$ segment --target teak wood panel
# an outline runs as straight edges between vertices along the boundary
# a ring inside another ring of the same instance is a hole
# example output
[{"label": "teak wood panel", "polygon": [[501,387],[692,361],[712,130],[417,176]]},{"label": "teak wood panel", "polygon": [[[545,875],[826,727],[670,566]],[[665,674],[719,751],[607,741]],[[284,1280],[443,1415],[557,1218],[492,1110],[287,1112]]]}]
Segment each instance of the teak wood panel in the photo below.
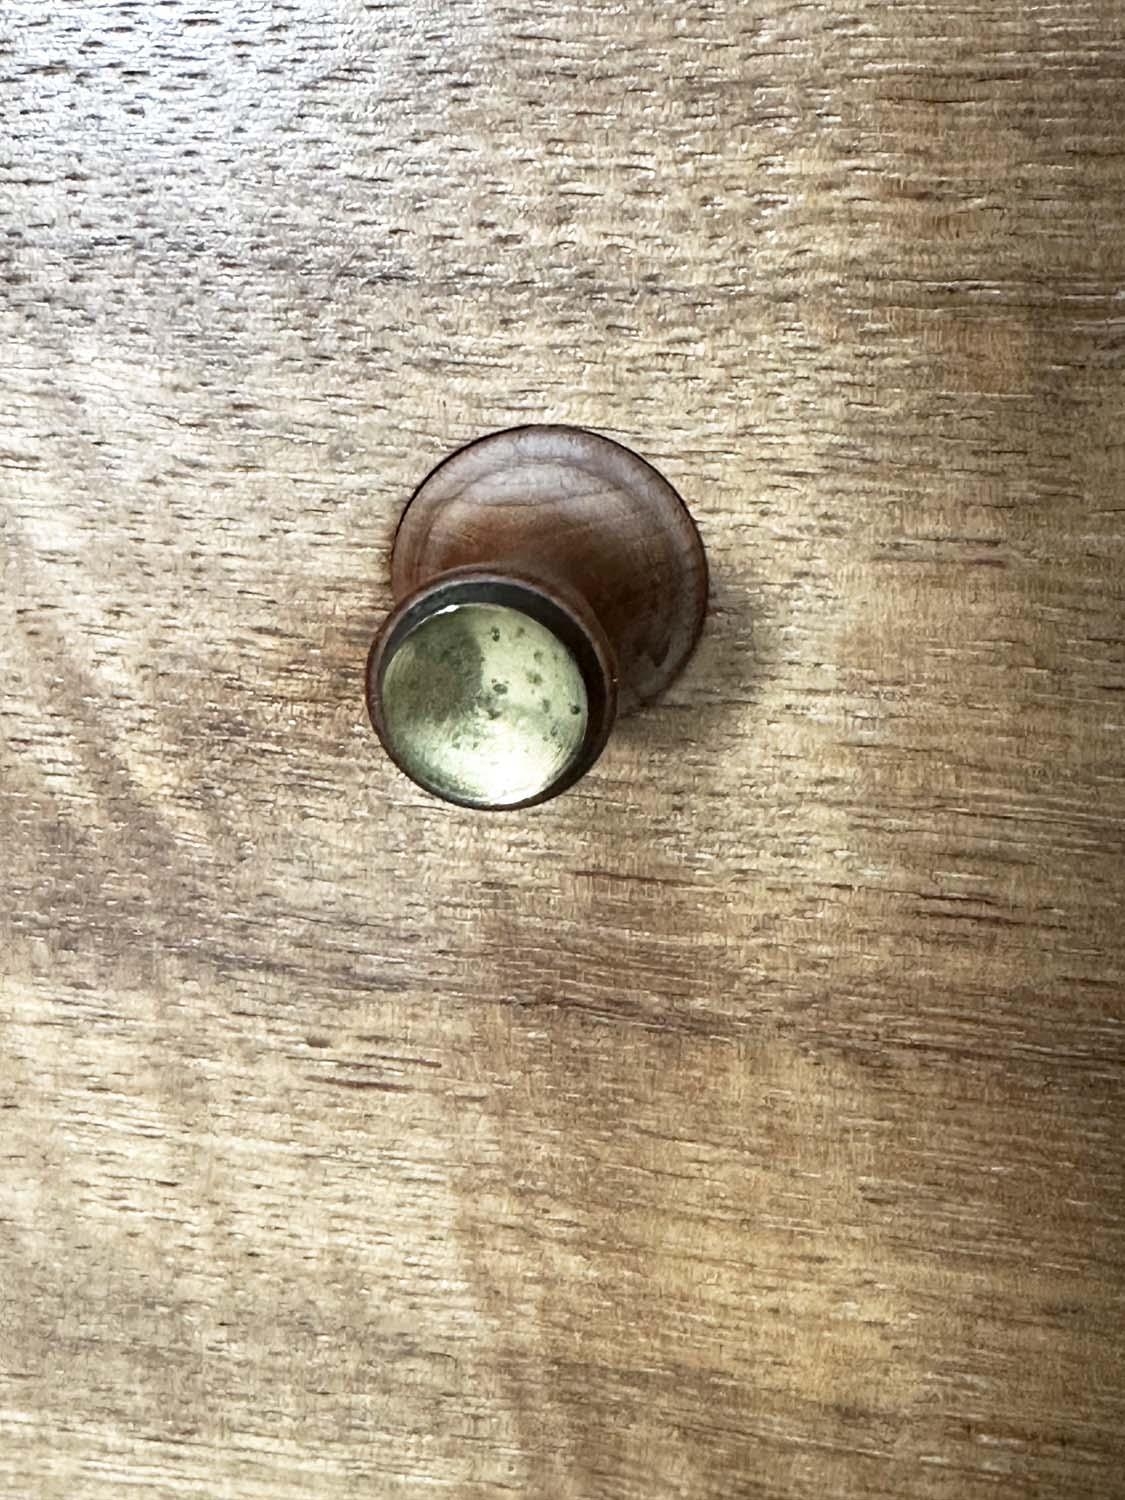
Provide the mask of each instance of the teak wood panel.
[{"label": "teak wood panel", "polygon": [[[2,520],[0,854],[0,1493],[22,1500],[407,1500],[665,1500],[1086,1500],[1125,1496],[1125,623],[1125,26],[1117,0],[619,4],[10,0],[0,21],[0,516]],[[714,577],[704,643],[664,702],[620,727],[602,763],[574,792],[532,813],[483,817],[430,802],[381,757],[363,714],[363,655],[389,605],[388,544],[409,491],[446,452],[485,431],[531,420],[582,424],[626,442],[666,472],[700,522]]]}]

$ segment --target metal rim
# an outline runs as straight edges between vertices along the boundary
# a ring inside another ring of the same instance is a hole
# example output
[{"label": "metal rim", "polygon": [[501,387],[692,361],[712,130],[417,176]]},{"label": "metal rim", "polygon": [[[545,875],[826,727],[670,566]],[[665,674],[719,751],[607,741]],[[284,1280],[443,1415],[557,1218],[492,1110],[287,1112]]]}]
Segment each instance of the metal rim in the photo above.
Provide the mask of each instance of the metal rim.
[{"label": "metal rim", "polygon": [[[371,723],[388,757],[412,782],[444,802],[481,811],[514,811],[544,803],[574,785],[596,763],[609,737],[617,713],[617,669],[612,647],[597,619],[581,601],[526,575],[467,567],[452,571],[429,581],[399,602],[376,636],[368,654],[365,684],[366,704]],[[460,797],[426,781],[405,764],[388,725],[383,704],[383,681],[390,661],[407,636],[440,610],[459,604],[496,604],[520,611],[553,633],[574,657],[587,693],[587,727],[579,750],[550,784],[535,795],[512,803],[492,803]]]}]

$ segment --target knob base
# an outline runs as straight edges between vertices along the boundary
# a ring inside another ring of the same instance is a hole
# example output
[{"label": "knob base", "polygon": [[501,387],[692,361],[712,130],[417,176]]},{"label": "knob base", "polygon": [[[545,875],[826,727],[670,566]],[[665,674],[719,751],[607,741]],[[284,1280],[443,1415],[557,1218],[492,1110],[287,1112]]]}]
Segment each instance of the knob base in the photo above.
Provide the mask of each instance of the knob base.
[{"label": "knob base", "polygon": [[561,426],[529,426],[491,434],[457,451],[432,471],[412,497],[398,528],[392,558],[392,584],[397,601],[452,569],[514,570],[578,594],[588,603],[605,632],[616,659],[620,708],[624,713],[660,695],[683,669],[700,635],[706,610],[708,579],[704,549],[691,516],[674,488],[643,459],[610,439],[579,429]]}]

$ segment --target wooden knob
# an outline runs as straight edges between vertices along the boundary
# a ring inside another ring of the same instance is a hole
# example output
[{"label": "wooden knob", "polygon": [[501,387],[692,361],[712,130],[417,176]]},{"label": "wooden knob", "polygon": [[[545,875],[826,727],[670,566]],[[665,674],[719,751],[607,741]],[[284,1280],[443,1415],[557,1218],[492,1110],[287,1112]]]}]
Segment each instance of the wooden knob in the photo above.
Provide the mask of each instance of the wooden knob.
[{"label": "wooden knob", "polygon": [[403,513],[393,547],[392,584],[397,605],[377,634],[368,659],[366,690],[371,721],[391,759],[426,790],[459,805],[493,809],[531,806],[560,793],[587,771],[603,749],[618,712],[629,712],[660,694],[681,671],[699,638],[707,604],[707,566],[701,540],[686,507],[672,486],[642,458],[607,438],[567,426],[530,426],[489,435],[452,454],[425,479]]}]

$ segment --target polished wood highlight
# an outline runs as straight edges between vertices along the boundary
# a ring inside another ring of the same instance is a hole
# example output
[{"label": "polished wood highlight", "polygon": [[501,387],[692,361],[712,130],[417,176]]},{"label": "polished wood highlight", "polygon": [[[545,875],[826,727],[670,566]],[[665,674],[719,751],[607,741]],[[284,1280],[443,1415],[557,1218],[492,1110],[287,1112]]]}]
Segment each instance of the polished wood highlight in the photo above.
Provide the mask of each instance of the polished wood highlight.
[{"label": "polished wood highlight", "polygon": [[[573,5],[534,0],[292,0],[276,5],[10,0],[0,24],[0,564],[0,1495],[39,1500],[1118,1500],[1125,1490],[1125,498],[1125,60],[1119,0]],[[601,430],[650,458],[691,507],[712,564],[712,609],[691,666],[649,710],[621,721],[600,763],[569,795],[495,820],[433,802],[381,756],[363,708],[364,653],[393,601],[385,567],[404,497],[443,455],[487,431],[537,421]]]}]

